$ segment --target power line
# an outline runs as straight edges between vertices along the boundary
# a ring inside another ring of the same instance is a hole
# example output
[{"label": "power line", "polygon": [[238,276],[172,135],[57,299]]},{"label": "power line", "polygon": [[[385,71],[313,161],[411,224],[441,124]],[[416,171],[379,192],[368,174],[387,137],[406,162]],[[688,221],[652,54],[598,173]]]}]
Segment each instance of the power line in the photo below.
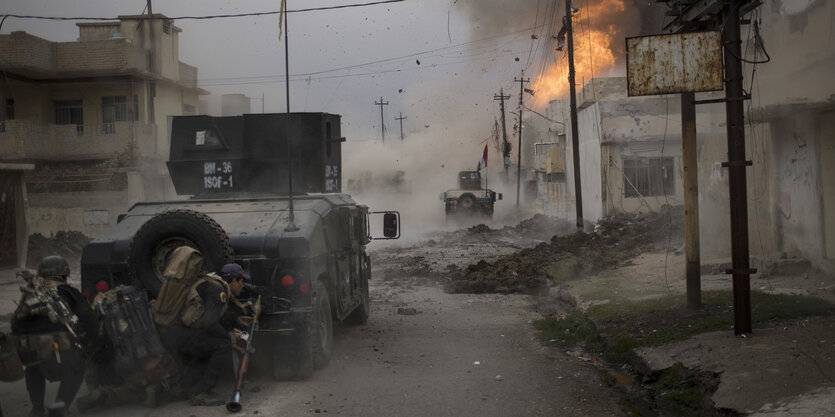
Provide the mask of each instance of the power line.
[{"label": "power line", "polygon": [[[384,4],[402,2],[406,0],[382,0],[374,2],[321,7],[281,11],[253,12],[247,13],[215,15],[195,16],[162,17],[148,16],[136,16],[135,20],[156,20],[160,19],[177,20],[202,20],[222,18],[231,18],[275,15],[285,13],[293,13],[317,11],[362,7]],[[121,20],[117,17],[115,18],[99,17],[67,17],[47,16],[25,15],[7,14],[6,17],[12,17],[22,19],[33,19],[50,20],[67,21],[80,20],[103,21],[116,21]]]},{"label": "power line", "polygon": [[[507,36],[515,35],[535,29],[536,27],[510,32],[505,34],[495,35],[463,43],[413,53],[396,57],[389,58],[341,67],[318,71],[300,74],[295,74],[292,76],[312,76],[327,73],[359,68],[367,66],[385,63],[422,56],[432,53],[448,50],[453,50],[457,48],[471,45],[480,42],[488,41]],[[219,78],[213,79],[203,79],[203,81],[241,80],[274,77],[279,76],[253,76],[251,77]],[[498,50],[498,46],[491,49]],[[496,56],[502,56],[502,54]]]}]

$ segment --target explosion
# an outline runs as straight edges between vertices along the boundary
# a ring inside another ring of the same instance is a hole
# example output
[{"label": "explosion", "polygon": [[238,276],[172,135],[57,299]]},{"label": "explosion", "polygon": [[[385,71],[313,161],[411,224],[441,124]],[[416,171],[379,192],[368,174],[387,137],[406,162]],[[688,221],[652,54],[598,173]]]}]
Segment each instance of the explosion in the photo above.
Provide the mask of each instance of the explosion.
[{"label": "explosion", "polygon": [[[593,77],[612,73],[616,68],[616,64],[623,56],[623,46],[615,46],[614,43],[622,41],[624,37],[620,28],[616,25],[608,22],[619,20],[626,9],[623,0],[603,0],[595,4],[587,3],[572,17],[575,73],[575,83],[579,89]],[[544,107],[552,100],[567,96],[569,90],[567,41],[561,51],[555,51],[552,64],[536,77],[532,88],[536,92],[534,106]],[[552,48],[557,48],[557,42],[555,38]]]}]

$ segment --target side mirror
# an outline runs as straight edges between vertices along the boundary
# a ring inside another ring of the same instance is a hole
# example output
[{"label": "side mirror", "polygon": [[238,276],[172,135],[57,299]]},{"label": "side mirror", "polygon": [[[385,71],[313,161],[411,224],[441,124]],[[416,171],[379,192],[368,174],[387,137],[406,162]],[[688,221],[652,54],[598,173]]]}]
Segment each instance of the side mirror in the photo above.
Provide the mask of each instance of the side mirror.
[{"label": "side mirror", "polygon": [[383,233],[386,238],[395,238],[399,237],[399,220],[397,214],[393,213],[386,213],[383,217]]},{"label": "side mirror", "polygon": [[381,212],[373,212],[369,214],[383,214],[383,237],[373,237],[372,239],[378,240],[381,239],[398,239],[400,236],[400,213],[396,211],[383,211]]},{"label": "side mirror", "polygon": [[498,193],[498,200],[502,200],[503,199],[503,195],[502,193]]}]

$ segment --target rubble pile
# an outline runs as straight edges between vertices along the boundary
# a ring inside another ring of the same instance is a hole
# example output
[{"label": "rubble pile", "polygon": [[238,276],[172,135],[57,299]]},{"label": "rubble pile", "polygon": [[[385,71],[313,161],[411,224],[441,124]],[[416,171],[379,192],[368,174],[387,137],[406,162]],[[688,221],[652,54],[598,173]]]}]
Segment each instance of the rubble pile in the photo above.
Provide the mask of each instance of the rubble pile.
[{"label": "rubble pile", "polygon": [[[447,291],[458,293],[518,293],[535,294],[545,289],[552,281],[574,279],[618,266],[641,253],[666,248],[675,248],[681,245],[683,233],[683,207],[666,207],[659,212],[636,215],[620,214],[602,219],[590,233],[580,232],[553,236],[551,241],[500,258],[494,262],[482,261],[454,271],[447,285]],[[567,276],[554,276],[557,272],[551,267],[563,260],[568,268],[558,269],[559,273]]]},{"label": "rubble pile", "polygon": [[80,262],[81,253],[85,245],[93,239],[77,231],[59,231],[52,237],[46,237],[39,233],[36,233],[29,236],[27,262],[27,268],[36,269],[41,259],[46,256],[53,255],[59,255],[65,258],[71,265]]}]

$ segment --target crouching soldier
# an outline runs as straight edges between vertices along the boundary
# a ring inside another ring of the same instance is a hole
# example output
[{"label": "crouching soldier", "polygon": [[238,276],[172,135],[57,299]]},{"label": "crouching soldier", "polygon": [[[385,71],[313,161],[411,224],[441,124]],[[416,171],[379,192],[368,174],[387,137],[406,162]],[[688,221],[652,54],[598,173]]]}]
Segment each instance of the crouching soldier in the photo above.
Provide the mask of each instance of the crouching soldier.
[{"label": "crouching soldier", "polygon": [[216,406],[226,402],[212,392],[223,369],[228,368],[231,355],[231,344],[227,332],[220,323],[226,311],[231,291],[228,283],[214,273],[204,273],[202,254],[191,247],[184,246],[174,249],[168,258],[162,287],[153,308],[155,321],[159,324],[163,345],[184,364],[184,373],[178,384],[180,396],[190,399],[191,405]]},{"label": "crouching soldier", "polygon": [[87,334],[94,334],[96,327],[95,319],[89,305],[78,290],[66,283],[71,271],[66,260],[59,256],[47,256],[40,261],[36,276],[22,274],[28,283],[21,287],[22,296],[11,322],[12,334],[16,336],[18,353],[25,368],[25,381],[32,407],[29,416],[44,416],[46,411],[44,404],[46,381],[61,381],[53,408],[66,410],[74,400],[83,380],[85,369],[84,353],[81,348]]}]

